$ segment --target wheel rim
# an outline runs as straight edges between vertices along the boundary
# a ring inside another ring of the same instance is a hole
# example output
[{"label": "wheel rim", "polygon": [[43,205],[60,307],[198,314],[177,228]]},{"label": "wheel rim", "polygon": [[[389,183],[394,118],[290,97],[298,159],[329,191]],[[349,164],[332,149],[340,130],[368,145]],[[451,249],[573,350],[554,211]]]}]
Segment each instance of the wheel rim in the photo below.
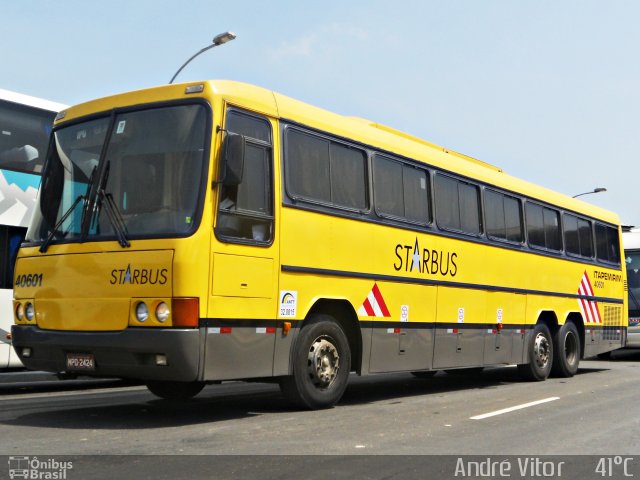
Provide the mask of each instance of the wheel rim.
[{"label": "wheel rim", "polygon": [[550,357],[550,345],[549,341],[546,336],[542,333],[538,333],[535,338],[534,347],[534,357],[537,366],[543,369],[548,365]]},{"label": "wheel rim", "polygon": [[577,339],[573,333],[569,332],[565,337],[564,347],[565,357],[568,363],[571,364],[575,363],[577,355]]},{"label": "wheel rim", "polygon": [[334,381],[338,373],[339,369],[340,358],[339,353],[331,338],[323,336],[317,338],[311,345],[308,355],[308,369],[309,377],[315,386],[322,389],[328,388]]}]

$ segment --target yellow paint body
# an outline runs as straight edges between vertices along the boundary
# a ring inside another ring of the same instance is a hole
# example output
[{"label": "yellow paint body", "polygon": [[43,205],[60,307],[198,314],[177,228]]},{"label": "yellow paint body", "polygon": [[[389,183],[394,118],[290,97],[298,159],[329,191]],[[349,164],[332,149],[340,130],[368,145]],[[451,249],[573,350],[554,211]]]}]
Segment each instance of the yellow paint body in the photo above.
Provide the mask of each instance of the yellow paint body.
[{"label": "yellow paint body", "polygon": [[[15,286],[15,302],[34,301],[36,320],[15,320],[19,324],[36,324],[45,330],[112,331],[135,328],[171,327],[171,321],[135,322],[135,304],[145,298],[151,305],[177,297],[198,297],[200,319],[272,321],[303,321],[320,300],[339,300],[348,304],[360,322],[397,322],[399,327],[408,328],[413,324],[534,325],[544,312],[552,312],[561,325],[572,315],[580,315],[578,288],[584,272],[592,281],[596,297],[621,300],[610,304],[601,301],[598,305],[603,321],[607,317],[608,326],[626,326],[625,272],[621,269],[506,246],[480,238],[466,238],[437,231],[433,228],[405,228],[284,205],[281,126],[282,118],[381,151],[388,152],[501,189],[613,225],[620,225],[617,215],[510,176],[498,168],[366,120],[340,116],[257,87],[226,81],[205,82],[202,93],[185,95],[185,83],[112,96],[67,109],[63,123],[119,107],[202,97],[211,107],[213,115],[207,185],[201,221],[195,233],[187,238],[134,240],[124,250],[115,241],[52,244],[44,255],[35,247],[21,248],[15,275],[42,274],[41,286]],[[271,244],[258,246],[221,241],[214,233],[219,190],[218,179],[220,149],[226,113],[231,106],[265,117],[272,129],[274,213],[275,230]],[[387,317],[362,314],[362,306],[376,284],[390,313]],[[281,315],[279,300],[282,292],[296,292],[295,316]],[[596,271],[611,275],[596,282]],[[413,263],[416,245],[421,261]]]}]

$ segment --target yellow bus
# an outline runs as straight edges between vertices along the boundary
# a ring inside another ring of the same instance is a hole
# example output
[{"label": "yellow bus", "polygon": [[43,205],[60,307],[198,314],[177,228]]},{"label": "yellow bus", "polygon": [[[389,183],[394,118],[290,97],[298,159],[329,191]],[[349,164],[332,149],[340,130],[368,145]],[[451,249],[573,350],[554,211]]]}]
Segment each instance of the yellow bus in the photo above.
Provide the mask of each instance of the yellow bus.
[{"label": "yellow bus", "polygon": [[13,338],[18,355],[29,368],[56,372],[139,379],[160,397],[176,399],[195,396],[207,382],[253,379],[278,381],[286,397],[306,408],[332,407],[344,393],[350,373],[412,372],[421,377],[440,370],[515,364],[526,379],[543,380],[550,374],[568,377],[576,373],[580,359],[622,347],[626,331],[625,271],[621,265],[620,220],[612,213],[510,176],[498,168],[368,120],[340,116],[258,87],[230,81],[209,81],[164,86],[113,96],[68,108],[56,119],[36,211],[16,263]]}]

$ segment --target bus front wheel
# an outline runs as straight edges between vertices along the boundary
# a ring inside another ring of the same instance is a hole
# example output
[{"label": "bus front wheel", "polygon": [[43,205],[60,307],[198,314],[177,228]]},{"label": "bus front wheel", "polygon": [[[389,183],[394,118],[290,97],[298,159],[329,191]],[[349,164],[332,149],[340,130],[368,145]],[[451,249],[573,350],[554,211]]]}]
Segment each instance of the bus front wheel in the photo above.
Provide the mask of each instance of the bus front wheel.
[{"label": "bus front wheel", "polygon": [[552,338],[548,327],[542,323],[537,323],[533,329],[526,347],[528,352],[529,363],[518,365],[518,371],[524,379],[534,381],[540,381],[544,380],[549,376],[551,369],[554,355]]},{"label": "bus front wheel", "polygon": [[203,389],[205,384],[202,382],[189,382],[167,381],[154,381],[146,384],[149,391],[159,397],[168,400],[184,401],[190,399],[199,393]]},{"label": "bus front wheel", "polygon": [[323,314],[316,314],[301,329],[294,348],[292,366],[293,374],[281,379],[280,386],[285,397],[293,403],[304,408],[313,409],[329,408],[337,403],[342,396],[347,386],[351,363],[351,357],[348,340],[342,328],[331,316]]}]

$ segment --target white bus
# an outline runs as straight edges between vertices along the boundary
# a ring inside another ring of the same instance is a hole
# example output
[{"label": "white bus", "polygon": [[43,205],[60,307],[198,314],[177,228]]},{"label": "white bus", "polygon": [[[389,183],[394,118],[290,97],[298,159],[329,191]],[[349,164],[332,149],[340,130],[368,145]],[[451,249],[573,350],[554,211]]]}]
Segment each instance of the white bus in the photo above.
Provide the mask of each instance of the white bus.
[{"label": "white bus", "polygon": [[39,186],[42,167],[54,118],[58,111],[65,109],[65,105],[5,90],[0,89],[0,369],[22,366],[12,347],[9,332],[13,322],[12,309],[12,295],[14,263],[18,248],[25,235],[35,204],[36,194]]},{"label": "white bus", "polygon": [[627,271],[628,291],[628,305],[629,313],[628,326],[627,347],[640,348],[640,228],[632,228],[623,230],[623,244],[625,252],[625,262]]}]

